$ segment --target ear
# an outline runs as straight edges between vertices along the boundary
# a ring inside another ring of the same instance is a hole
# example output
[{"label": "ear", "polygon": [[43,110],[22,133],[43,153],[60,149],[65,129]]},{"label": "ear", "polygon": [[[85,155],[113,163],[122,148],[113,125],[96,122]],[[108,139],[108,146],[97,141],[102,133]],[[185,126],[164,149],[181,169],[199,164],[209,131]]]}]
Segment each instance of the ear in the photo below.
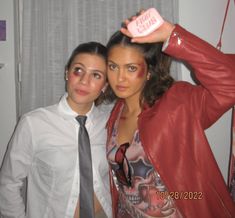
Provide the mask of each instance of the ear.
[{"label": "ear", "polygon": [[101,91],[104,92],[105,92],[106,88],[107,90],[108,85],[107,81]]},{"label": "ear", "polygon": [[67,82],[68,78],[68,70],[66,70],[65,73],[65,79]]}]

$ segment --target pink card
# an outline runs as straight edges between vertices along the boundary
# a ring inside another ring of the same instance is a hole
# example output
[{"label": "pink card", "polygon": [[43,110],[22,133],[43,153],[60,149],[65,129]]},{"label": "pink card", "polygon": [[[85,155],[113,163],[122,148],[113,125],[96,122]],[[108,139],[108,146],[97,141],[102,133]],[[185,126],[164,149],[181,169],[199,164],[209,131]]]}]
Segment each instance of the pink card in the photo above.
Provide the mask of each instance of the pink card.
[{"label": "pink card", "polygon": [[155,8],[150,8],[127,25],[127,28],[131,34],[135,37],[138,37],[145,36],[151,33],[163,24],[164,21],[160,15]]}]

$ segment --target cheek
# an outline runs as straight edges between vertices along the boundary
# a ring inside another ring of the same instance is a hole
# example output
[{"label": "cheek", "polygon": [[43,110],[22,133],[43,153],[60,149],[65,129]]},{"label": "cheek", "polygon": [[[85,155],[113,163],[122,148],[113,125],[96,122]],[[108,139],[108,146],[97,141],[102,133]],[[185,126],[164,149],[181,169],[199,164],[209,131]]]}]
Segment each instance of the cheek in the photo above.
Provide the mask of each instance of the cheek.
[{"label": "cheek", "polygon": [[81,77],[79,77],[71,72],[68,74],[68,80],[66,82],[66,89],[68,93],[72,93],[78,86],[80,78]]},{"label": "cheek", "polygon": [[74,75],[70,73],[69,75],[68,73],[67,87],[68,88],[74,86],[75,82],[76,84],[77,79]]},{"label": "cheek", "polygon": [[108,81],[111,83],[116,80],[116,74],[113,72],[108,72],[107,77]]},{"label": "cheek", "polygon": [[90,83],[90,87],[92,90],[93,91],[97,93],[100,93],[105,84],[106,83],[102,80],[103,81],[91,81]]},{"label": "cheek", "polygon": [[68,81],[72,82],[78,79],[80,77],[76,74],[71,72],[71,73],[68,74]]},{"label": "cheek", "polygon": [[146,73],[146,67],[144,63],[142,64],[141,64],[138,73],[137,71],[137,76],[138,78],[142,78],[146,75],[147,71]]}]

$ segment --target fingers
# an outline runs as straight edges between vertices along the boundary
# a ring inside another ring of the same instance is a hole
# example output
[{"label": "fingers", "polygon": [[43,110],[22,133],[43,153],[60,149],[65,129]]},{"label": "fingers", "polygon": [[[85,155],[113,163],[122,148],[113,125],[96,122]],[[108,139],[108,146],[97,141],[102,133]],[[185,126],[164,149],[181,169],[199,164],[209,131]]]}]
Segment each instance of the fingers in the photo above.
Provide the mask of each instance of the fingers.
[{"label": "fingers", "polygon": [[131,40],[132,43],[152,43],[157,42],[156,36],[153,34],[149,34],[151,35],[140,37],[133,37]]},{"label": "fingers", "polygon": [[[129,25],[129,23],[136,19],[138,14],[139,15],[140,15],[146,11],[142,10],[135,15],[128,19],[124,20],[124,21],[120,30],[123,34],[131,38],[131,41],[137,43],[148,43],[163,42],[167,40],[171,33],[174,28],[174,26],[172,23],[162,20],[162,22],[158,27],[156,22],[155,25],[156,23],[155,27],[153,23],[152,27],[152,30],[145,34],[139,34],[138,30],[135,24],[135,23]],[[152,11],[154,17],[155,15],[156,19],[159,19],[159,16],[156,15],[159,15],[153,12],[155,11]],[[128,29],[127,27],[128,25]]]},{"label": "fingers", "polygon": [[142,9],[139,11],[134,15],[129,18],[126,19],[122,22],[121,27],[126,28],[128,24],[129,23],[137,18],[137,17],[145,12],[146,11]]},{"label": "fingers", "polygon": [[136,43],[145,43],[149,41],[149,37],[133,37],[132,34],[128,31],[129,30],[125,28],[121,28],[120,31],[125,35],[131,38],[131,42]]},{"label": "fingers", "polygon": [[123,28],[123,26],[120,30],[123,34],[131,38],[133,37],[131,33],[129,32],[127,28]]},{"label": "fingers", "polygon": [[138,16],[144,13],[145,11],[146,10],[142,9],[140,11],[136,13],[136,16]]},{"label": "fingers", "polygon": [[126,19],[122,22],[121,27],[123,28],[127,28],[127,26],[131,21],[128,19]]},{"label": "fingers", "polygon": [[136,19],[139,15],[143,14],[145,10],[144,11],[143,9],[139,11],[134,15],[129,18],[125,19],[121,24],[121,28],[120,31],[127,36],[131,38],[134,36],[128,31],[127,26],[130,22]]}]

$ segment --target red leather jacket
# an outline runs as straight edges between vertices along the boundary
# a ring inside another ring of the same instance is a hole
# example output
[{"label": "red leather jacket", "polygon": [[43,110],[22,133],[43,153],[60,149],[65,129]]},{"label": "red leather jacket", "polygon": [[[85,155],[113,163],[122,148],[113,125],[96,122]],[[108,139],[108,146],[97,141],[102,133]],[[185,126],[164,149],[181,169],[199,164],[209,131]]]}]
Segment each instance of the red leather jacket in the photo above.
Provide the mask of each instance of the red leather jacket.
[{"label": "red leather jacket", "polygon": [[[164,52],[178,59],[185,61],[192,67],[197,78],[201,84],[196,86],[185,82],[175,82],[173,86],[151,107],[145,106],[138,118],[138,126],[142,144],[148,158],[161,177],[169,191],[178,194],[180,197],[173,196],[177,206],[184,217],[191,218],[222,218],[235,217],[235,204],[233,203],[205,135],[204,130],[210,126],[225,112],[235,104],[235,62],[201,39],[188,32],[178,25],[177,25],[170,37],[169,44]],[[123,101],[121,100],[116,103],[107,125],[108,129],[108,142],[109,140],[113,125]],[[116,213],[118,193],[113,182],[110,171],[110,178],[113,206],[113,218]],[[188,197],[190,192],[194,192],[195,200]],[[198,197],[200,192],[203,196]]]}]

